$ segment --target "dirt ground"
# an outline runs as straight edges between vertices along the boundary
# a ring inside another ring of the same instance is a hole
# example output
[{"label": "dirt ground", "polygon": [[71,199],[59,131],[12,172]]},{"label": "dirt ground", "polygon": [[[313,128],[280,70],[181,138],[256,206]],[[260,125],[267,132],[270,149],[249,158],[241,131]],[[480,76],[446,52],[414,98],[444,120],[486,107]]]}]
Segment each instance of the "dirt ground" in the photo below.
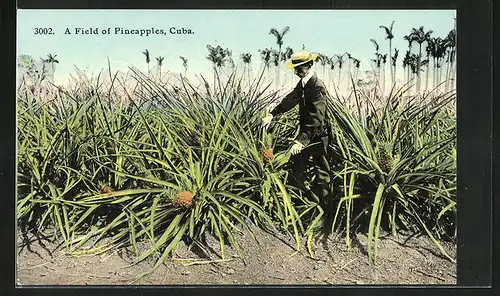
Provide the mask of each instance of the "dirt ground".
[{"label": "dirt ground", "polygon": [[[190,251],[182,242],[173,257],[153,273],[137,280],[138,276],[148,271],[154,264],[154,260],[146,260],[138,264],[132,265],[134,257],[128,248],[117,249],[97,256],[74,257],[66,254],[64,248],[57,248],[55,244],[46,241],[36,240],[32,235],[28,235],[31,241],[27,246],[19,236],[17,259],[17,285],[131,285],[135,284],[148,285],[318,285],[425,284],[452,285],[456,284],[456,264],[440,255],[439,251],[426,236],[417,237],[381,235],[378,265],[371,267],[368,263],[366,234],[357,234],[353,239],[351,249],[347,249],[345,239],[332,236],[314,241],[315,259],[311,258],[304,247],[297,253],[293,247],[295,243],[292,238],[281,234],[266,232],[260,229],[253,229],[257,242],[247,234],[238,235],[241,250],[241,258],[230,248],[226,249],[226,260],[223,261],[214,254],[205,259],[203,253]],[[456,256],[455,244],[444,243],[443,247],[452,257]],[[209,246],[217,252],[218,242],[209,238]]]}]

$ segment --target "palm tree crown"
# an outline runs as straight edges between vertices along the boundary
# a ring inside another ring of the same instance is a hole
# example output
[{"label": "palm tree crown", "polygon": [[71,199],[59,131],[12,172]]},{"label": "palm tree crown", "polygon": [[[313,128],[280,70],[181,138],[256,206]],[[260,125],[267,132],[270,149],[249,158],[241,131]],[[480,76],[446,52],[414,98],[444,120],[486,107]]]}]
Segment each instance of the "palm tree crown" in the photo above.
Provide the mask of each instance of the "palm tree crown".
[{"label": "palm tree crown", "polygon": [[386,35],[386,39],[389,39],[390,40],[394,38],[394,36],[392,32],[394,23],[394,22],[393,20],[389,28],[385,26],[382,25],[378,27],[381,28],[385,29]]},{"label": "palm tree crown", "polygon": [[286,33],[290,30],[290,28],[289,26],[285,26],[280,32],[275,28],[271,28],[269,34],[271,34],[275,36],[276,37],[276,41],[280,49],[283,44],[283,38]]}]

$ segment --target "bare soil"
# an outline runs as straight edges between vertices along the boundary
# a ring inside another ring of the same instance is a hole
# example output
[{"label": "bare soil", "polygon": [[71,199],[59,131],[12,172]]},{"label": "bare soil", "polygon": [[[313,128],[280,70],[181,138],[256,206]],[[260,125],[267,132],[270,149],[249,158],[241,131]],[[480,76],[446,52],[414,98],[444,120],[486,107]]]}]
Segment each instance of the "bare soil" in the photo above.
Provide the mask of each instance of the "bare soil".
[{"label": "bare soil", "polygon": [[[413,237],[401,235],[396,238],[388,234],[381,235],[379,250],[378,264],[372,267],[368,262],[366,234],[359,233],[352,237],[351,249],[348,249],[344,238],[332,236],[317,239],[314,243],[315,259],[310,257],[304,245],[298,253],[294,248],[295,242],[291,237],[277,233],[271,233],[254,228],[256,241],[247,232],[237,236],[241,251],[241,257],[231,247],[226,249],[226,260],[222,260],[213,252],[205,253],[188,249],[185,244],[181,243],[173,256],[154,272],[137,280],[140,275],[149,271],[154,264],[154,258],[135,264],[132,248],[119,248],[100,255],[77,257],[66,254],[65,249],[45,240],[36,239],[33,235],[28,235],[29,243],[19,235],[17,261],[17,285],[130,285],[134,284],[147,285],[350,285],[395,284],[408,285],[421,284],[456,285],[456,264],[443,256],[427,236]],[[443,243],[445,249],[454,259],[456,255],[455,244]],[[219,243],[210,237],[207,241],[212,251],[219,251]],[[147,250],[145,243],[140,250]]]}]

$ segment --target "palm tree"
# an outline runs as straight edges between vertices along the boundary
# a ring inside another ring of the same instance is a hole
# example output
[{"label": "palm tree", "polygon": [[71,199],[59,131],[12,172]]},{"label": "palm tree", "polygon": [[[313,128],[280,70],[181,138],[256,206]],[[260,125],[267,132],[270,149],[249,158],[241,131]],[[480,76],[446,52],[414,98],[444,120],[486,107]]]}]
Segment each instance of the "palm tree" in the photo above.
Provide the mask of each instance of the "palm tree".
[{"label": "palm tree", "polygon": [[[285,26],[280,32],[275,28],[271,28],[269,34],[274,35],[276,38],[276,42],[278,46],[278,61],[279,63],[279,58],[281,55],[281,48],[283,44],[283,40],[284,36],[288,31],[289,33],[290,28],[289,26]],[[279,75],[280,67],[277,67],[276,76],[276,87],[279,87]]]},{"label": "palm tree", "polygon": [[432,82],[434,88],[437,84],[437,80],[438,58],[439,53],[438,52],[438,48],[441,41],[441,37],[434,37],[429,39],[426,47],[426,51],[428,56],[428,58],[432,57],[433,65],[433,69],[432,67],[433,73],[433,78]]},{"label": "palm tree", "polygon": [[448,62],[447,66],[446,77],[445,91],[447,92],[449,88],[450,80],[454,80],[453,73],[454,73],[453,68],[455,56],[456,38],[456,33],[455,29],[452,29],[448,34],[446,38],[445,37],[446,46],[449,50],[448,51],[448,59],[447,57]]},{"label": "palm tree", "polygon": [[269,73],[269,67],[272,61],[272,54],[273,50],[269,48],[264,48],[266,49],[259,50],[261,58],[262,62],[263,61],[265,69],[267,69],[268,75]]},{"label": "palm tree", "polygon": [[[433,50],[433,46],[432,41],[433,43],[433,38],[430,38],[428,41],[425,49],[426,53],[426,59],[429,60],[429,64],[427,65],[426,74],[426,79],[425,90],[428,91],[429,89],[428,82],[429,78],[430,66],[430,59],[432,55]],[[434,64],[434,61],[433,62]]]},{"label": "palm tree", "polygon": [[[347,53],[347,54],[349,61],[349,71],[351,72],[351,68],[353,68],[353,71],[352,71],[355,74],[351,76],[355,77],[353,76],[355,76],[356,72],[356,68],[355,67],[357,59],[354,57],[349,53]],[[351,67],[351,62],[352,64],[353,67]]]},{"label": "palm tree", "polygon": [[148,70],[147,72],[149,77],[150,68],[149,70],[150,56],[148,49],[144,49],[146,50],[142,53],[145,55],[146,59],[146,61]]},{"label": "palm tree", "polygon": [[349,80],[352,75],[351,67],[351,63],[353,58],[351,54],[347,52],[345,54],[347,57],[347,67],[349,75]]},{"label": "palm tree", "polygon": [[422,26],[418,29],[412,28],[412,31],[410,35],[413,37],[414,41],[418,43],[419,45],[419,53],[417,57],[418,58],[417,67],[418,65],[417,76],[417,94],[420,90],[420,72],[422,56],[422,44],[430,39],[430,36],[433,31],[431,30],[427,31],[424,31],[424,27]]},{"label": "palm tree", "polygon": [[[386,39],[390,40],[389,41],[389,60],[392,61],[392,40],[394,37],[393,33],[392,33],[394,22],[393,20],[389,28],[385,26],[379,26],[379,28],[381,28],[385,30],[386,35]],[[391,84],[394,85],[395,75],[394,77],[394,72],[392,66],[390,67],[391,75]]]},{"label": "palm tree", "polygon": [[408,66],[406,75],[408,84],[410,80],[410,75],[409,58],[412,51],[412,45],[415,40],[414,41],[414,37],[411,33],[402,37],[402,38],[408,42],[408,49],[406,53],[405,58],[403,61],[403,67]]},{"label": "palm tree", "polygon": [[335,64],[338,65],[339,73],[338,77],[338,81],[337,86],[340,91],[341,81],[341,74],[344,61],[344,57],[345,53],[341,55],[337,54],[334,55],[336,59]]},{"label": "palm tree", "polygon": [[375,52],[376,57],[375,59],[371,59],[372,62],[376,64],[375,65],[376,71],[374,68],[373,71],[375,76],[380,86],[380,90],[384,89],[382,85],[380,85],[381,78],[380,80],[380,71],[382,60],[382,55],[377,52],[376,54]]},{"label": "palm tree", "polygon": [[387,60],[387,54],[382,54],[384,55],[380,55],[380,59],[382,63],[382,95],[385,95],[385,67]]},{"label": "palm tree", "polygon": [[374,39],[370,39],[370,40],[373,44],[375,47],[376,52],[375,53],[376,58],[371,60],[373,61],[371,62],[375,62],[377,70],[377,75],[376,75],[379,82],[380,84],[380,76],[381,58],[381,54],[379,54],[379,51],[380,47],[376,40]]},{"label": "palm tree", "polygon": [[275,66],[279,73],[280,54],[279,52],[274,49],[271,49],[271,63]]},{"label": "palm tree", "polygon": [[358,59],[354,58],[353,60],[353,64],[356,70],[355,71],[355,77],[354,81],[357,82],[357,78],[359,73],[360,63],[361,61]]},{"label": "palm tree", "polygon": [[50,78],[52,83],[53,82],[55,69],[55,63],[59,63],[59,62],[56,58],[57,55],[53,55],[49,53],[47,56],[47,59],[43,60],[43,62],[50,64],[51,68]]},{"label": "palm tree", "polygon": [[[294,53],[292,48],[288,46],[287,46],[285,50],[282,54],[281,57],[283,62],[285,62],[290,59],[293,54]],[[286,78],[286,73],[285,76]],[[291,74],[293,74],[292,72]]]},{"label": "palm tree", "polygon": [[331,87],[334,87],[333,75],[335,68],[336,62],[335,64],[334,57],[335,56],[333,56],[329,58],[329,66],[330,64],[329,73],[329,81],[331,85]]},{"label": "palm tree", "polygon": [[405,54],[405,57],[403,58],[402,65],[405,72],[406,80],[405,84],[410,82],[410,71],[411,57],[411,53],[408,49]]},{"label": "palm tree", "polygon": [[28,82],[31,86],[31,83],[33,83],[32,79],[34,78],[35,74],[35,61],[32,56],[25,54],[21,54],[18,58],[18,65],[19,81],[19,85],[23,85],[21,84]]},{"label": "palm tree", "polygon": [[285,51],[282,53],[282,57],[283,61],[286,61],[290,59],[293,54],[294,53],[292,48],[290,47],[286,47]]},{"label": "palm tree", "polygon": [[163,63],[164,57],[160,57],[162,56],[156,58],[156,59],[158,66],[159,71],[159,75],[160,81],[162,76],[161,70]]},{"label": "palm tree", "polygon": [[370,41],[374,44],[376,51],[377,55],[378,54],[380,47],[375,39],[370,39]]},{"label": "palm tree", "polygon": [[35,62],[32,56],[25,54],[20,54],[18,60],[18,66],[26,68],[32,68],[35,66]]},{"label": "palm tree", "polygon": [[246,70],[248,77],[248,82],[250,86],[251,81],[250,72],[250,68],[251,58],[252,54],[250,53],[244,53],[240,55],[242,56],[241,57],[245,67],[244,71],[245,73],[245,69]]},{"label": "palm tree", "polygon": [[214,88],[215,90],[216,80],[216,76],[218,75],[218,71],[217,70],[221,68],[229,61],[228,59],[228,55],[231,52],[227,49],[223,49],[219,44],[215,47],[214,47],[210,45],[206,45],[207,49],[209,52],[208,56],[206,58],[210,61],[211,61],[213,65],[214,75]]},{"label": "palm tree", "polygon": [[[399,53],[399,51],[396,47],[395,50],[394,54],[391,58],[391,66],[394,70],[394,71],[393,75],[394,79],[393,81],[397,80],[396,79],[396,70],[397,60]],[[393,83],[394,86],[394,81]]]},{"label": "palm tree", "polygon": [[[418,77],[421,74],[418,72],[422,72],[423,70],[422,66],[427,64],[428,62],[428,60],[420,60],[420,59],[419,55],[412,53],[410,56],[409,61],[409,65],[411,70],[412,78]],[[416,93],[420,92],[419,91],[418,87],[416,85]]]},{"label": "palm tree", "polygon": [[[375,52],[376,57],[376,61],[377,61],[381,58],[380,57],[379,51],[380,47],[376,40],[374,39],[370,39],[370,40],[373,44],[376,50],[376,54]],[[378,76],[380,76],[380,73],[378,73]]]},{"label": "palm tree", "polygon": [[436,69],[436,85],[440,84],[442,81],[442,73],[444,60],[447,48],[447,41],[441,38],[438,38],[438,42],[436,45],[436,62],[437,60]]},{"label": "palm tree", "polygon": [[225,51],[225,54],[227,58],[227,62],[231,68],[231,69],[233,72],[235,68],[235,64],[234,61],[232,57],[232,51],[230,51],[230,50],[226,48],[224,51]]},{"label": "palm tree", "polygon": [[450,45],[452,49],[451,62],[452,62],[451,73],[451,81],[453,82],[453,86],[455,89],[456,85],[456,39],[456,18],[454,18],[454,26],[452,32],[451,30],[452,36],[452,42],[450,42]]},{"label": "palm tree", "polygon": [[[433,83],[435,83],[436,63],[436,53],[437,45],[439,41],[439,38],[430,38],[427,43],[426,50],[427,58],[430,62],[430,58],[432,57],[432,61],[433,67],[432,69],[434,77],[433,79]],[[426,89],[429,89],[428,83],[430,70],[428,65],[427,69],[426,78]]]},{"label": "palm tree", "polygon": [[327,56],[322,54],[318,54],[317,60],[319,61],[322,67],[322,77],[325,77],[325,70],[326,66],[329,61],[329,60]]},{"label": "palm tree", "polygon": [[403,36],[403,39],[408,42],[408,51],[412,52],[411,51],[412,49],[412,45],[415,40],[414,39],[412,34],[411,36],[411,32],[410,34]]},{"label": "palm tree", "polygon": [[416,54],[412,53],[409,58],[409,65],[411,72],[412,78],[416,76],[414,75],[417,75],[418,69],[418,57]]},{"label": "palm tree", "polygon": [[186,76],[187,75],[188,61],[185,57],[181,56],[178,57],[182,60],[182,64],[184,69],[184,76]]}]

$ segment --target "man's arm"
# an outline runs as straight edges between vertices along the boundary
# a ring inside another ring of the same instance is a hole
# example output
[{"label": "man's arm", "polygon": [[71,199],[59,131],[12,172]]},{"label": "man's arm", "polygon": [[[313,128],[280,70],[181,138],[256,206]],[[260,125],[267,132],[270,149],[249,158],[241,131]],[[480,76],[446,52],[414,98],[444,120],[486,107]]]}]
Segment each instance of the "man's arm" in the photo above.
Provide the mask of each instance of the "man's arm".
[{"label": "man's arm", "polygon": [[326,90],[320,86],[316,86],[314,90],[314,94],[312,97],[312,102],[308,109],[308,113],[307,120],[301,128],[300,132],[296,139],[305,146],[317,135],[321,134],[324,130],[324,122],[326,114]]},{"label": "man's arm", "polygon": [[298,85],[297,85],[292,92],[287,95],[271,112],[272,116],[274,117],[280,114],[284,113],[288,111],[298,104],[299,101],[301,97],[301,91]]}]

